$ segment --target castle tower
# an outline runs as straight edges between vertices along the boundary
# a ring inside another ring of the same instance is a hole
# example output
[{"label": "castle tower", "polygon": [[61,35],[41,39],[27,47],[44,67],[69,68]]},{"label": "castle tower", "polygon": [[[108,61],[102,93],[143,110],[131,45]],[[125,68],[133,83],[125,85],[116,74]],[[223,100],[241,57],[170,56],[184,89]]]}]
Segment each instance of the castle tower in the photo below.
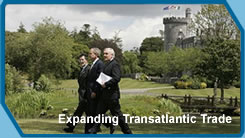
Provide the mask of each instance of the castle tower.
[{"label": "castle tower", "polygon": [[191,9],[189,8],[187,8],[185,12],[186,12],[186,17],[177,17],[179,18],[173,17],[168,17],[163,19],[163,23],[165,27],[164,32],[164,37],[165,35],[164,42],[164,50],[167,51],[173,46],[176,45],[177,40],[179,39],[183,39],[188,36],[189,36],[188,30],[187,26],[191,19]]}]

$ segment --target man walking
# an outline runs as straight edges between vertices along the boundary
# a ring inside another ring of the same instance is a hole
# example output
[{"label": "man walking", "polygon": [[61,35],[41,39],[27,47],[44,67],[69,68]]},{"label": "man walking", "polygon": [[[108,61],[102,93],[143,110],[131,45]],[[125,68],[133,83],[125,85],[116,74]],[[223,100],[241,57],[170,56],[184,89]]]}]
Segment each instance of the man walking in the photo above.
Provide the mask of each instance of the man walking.
[{"label": "man walking", "polygon": [[[96,81],[100,74],[103,70],[104,67],[104,63],[99,59],[99,57],[101,53],[100,49],[96,48],[91,48],[89,54],[89,55],[93,62],[90,68],[88,76],[88,90],[86,94],[88,101],[88,115],[86,116],[91,116],[95,117],[96,115],[96,110],[98,105],[98,101],[100,98],[102,92],[101,91],[101,86]],[[112,123],[105,123],[103,124],[107,127],[110,127],[111,132],[114,131],[114,127],[113,127]],[[93,124],[94,123],[88,123],[88,128],[92,128]],[[100,127],[98,127],[98,131],[100,131]]]},{"label": "man walking", "polygon": [[[99,100],[99,103],[96,110],[97,115],[100,114],[105,114],[107,110],[111,110],[110,111],[113,116],[117,116],[119,120],[119,126],[120,126],[123,133],[126,134],[132,134],[132,133],[126,122],[125,124],[125,119],[120,109],[119,99],[120,97],[120,93],[118,84],[120,81],[121,74],[120,73],[120,67],[116,60],[114,59],[115,55],[115,53],[113,49],[111,48],[106,48],[104,51],[104,59],[106,63],[105,67],[104,68],[103,73],[111,77],[112,77],[112,79],[102,85],[102,94]],[[91,129],[89,129],[89,133],[95,134],[99,131],[100,123],[95,123]]]},{"label": "man walking", "polygon": [[[79,99],[79,103],[73,115],[73,117],[77,117],[81,118],[81,117],[85,111],[86,115],[87,113],[87,105],[88,107],[87,101],[85,95],[87,88],[87,78],[90,67],[89,68],[88,62],[85,56],[83,54],[79,56],[79,60],[81,69],[79,73],[78,79],[79,89],[78,87]],[[64,131],[70,133],[72,133],[74,129],[77,124],[76,122],[74,126],[73,123],[67,123],[68,128],[64,128]],[[89,133],[88,132],[87,124],[85,124],[85,134]]]}]

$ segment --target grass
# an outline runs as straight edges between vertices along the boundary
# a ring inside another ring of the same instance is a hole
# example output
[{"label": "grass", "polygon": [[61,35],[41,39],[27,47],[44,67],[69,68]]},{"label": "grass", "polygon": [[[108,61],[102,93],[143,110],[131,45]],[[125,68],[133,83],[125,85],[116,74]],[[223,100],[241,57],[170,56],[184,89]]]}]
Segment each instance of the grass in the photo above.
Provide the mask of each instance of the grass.
[{"label": "grass", "polygon": [[[171,86],[168,84],[161,84],[153,82],[147,81],[142,81],[136,80],[129,78],[122,78],[119,84],[121,90],[122,89],[132,89],[149,88],[162,87],[167,86]],[[61,80],[60,83],[62,84],[58,85],[58,89],[59,88],[78,88],[78,85],[77,80],[73,79],[71,80]],[[56,88],[57,86],[53,85],[52,87]]]},{"label": "grass", "polygon": [[[199,119],[197,119],[197,123],[182,124],[178,123],[172,124],[166,124],[162,123],[158,124],[129,124],[129,126],[135,135],[136,134],[236,134],[240,133],[240,117],[233,117],[232,119],[232,123],[230,124],[215,124],[215,125],[204,123]],[[17,121],[19,125],[22,129],[23,133],[28,134],[65,134],[62,129],[65,127],[65,124],[60,124],[58,123],[58,119],[18,119]],[[74,131],[74,134],[83,134],[84,132],[84,124],[78,124],[78,125]],[[108,129],[103,126],[101,126],[103,132],[98,134],[109,134],[109,129]],[[114,134],[122,134],[118,125]]]},{"label": "grass", "polygon": [[[121,97],[120,102],[123,113],[127,113],[132,114],[136,112],[138,116],[139,115],[152,115],[152,112],[155,107],[156,109],[156,104],[158,104],[158,102],[157,98],[149,96],[137,95],[121,94]],[[69,110],[69,114],[72,114],[75,110],[78,104],[78,97],[77,92],[67,91],[63,91],[59,90],[59,91],[54,92],[49,96],[50,102],[50,106],[51,104],[54,108],[52,110],[48,110],[48,116],[57,118],[59,113],[60,114],[61,114],[63,109],[66,108]],[[7,106],[9,102],[11,102],[9,98],[7,98],[6,100]]]},{"label": "grass", "polygon": [[[58,114],[62,113],[62,109],[67,108],[69,109],[69,113],[73,113],[78,103],[78,98],[77,91],[67,89],[55,91],[49,94],[50,103],[54,108],[48,111],[48,115],[51,118],[42,119],[44,118],[27,119],[29,118],[24,119],[16,118],[17,121],[23,132],[27,134],[64,134],[63,130],[62,130],[65,126],[65,124],[58,124]],[[231,124],[205,124],[201,123],[189,124],[128,124],[135,134],[229,134],[240,133],[240,117],[233,117],[233,120]],[[146,115],[150,113],[155,108],[158,101],[155,97],[151,96],[138,95],[134,94],[121,94],[120,102],[123,113],[134,113],[137,115]],[[176,89],[167,88],[163,89],[151,90],[147,92],[154,93],[174,95],[181,95],[190,94],[194,96],[203,96],[212,95],[213,89],[207,88],[209,89],[190,90],[192,89]],[[165,84],[159,84],[151,82],[139,81],[126,78],[123,78],[120,83],[121,89],[152,88],[157,87],[170,86]],[[61,88],[77,88],[77,80],[65,80],[61,81],[61,85],[58,86]],[[225,89],[225,97],[236,96],[240,97],[240,89],[234,88],[229,89]],[[80,123],[75,130],[75,134],[82,134],[84,125]],[[103,126],[102,127],[103,134],[108,134],[110,131]],[[115,132],[117,134],[121,134],[120,128],[118,126]],[[10,97],[6,96],[6,103],[11,102]],[[217,93],[220,95],[220,92]]]},{"label": "grass", "polygon": [[149,81],[143,81],[135,80],[128,78],[125,78],[121,79],[121,80],[119,84],[121,89],[133,89],[148,88],[153,88],[160,87],[171,86],[168,84],[162,84]]},{"label": "grass", "polygon": [[[191,94],[189,95],[196,96],[208,96],[208,95],[212,96],[213,94],[213,88],[199,89],[179,89],[171,88],[167,88],[165,89],[161,89],[149,90],[146,92],[151,93],[164,94],[173,95],[184,96],[185,94],[187,95]],[[231,88],[229,89],[225,89],[224,96],[227,98],[234,97],[238,96],[236,97],[240,98],[240,88]],[[217,89],[217,96],[220,97],[220,89]]]}]

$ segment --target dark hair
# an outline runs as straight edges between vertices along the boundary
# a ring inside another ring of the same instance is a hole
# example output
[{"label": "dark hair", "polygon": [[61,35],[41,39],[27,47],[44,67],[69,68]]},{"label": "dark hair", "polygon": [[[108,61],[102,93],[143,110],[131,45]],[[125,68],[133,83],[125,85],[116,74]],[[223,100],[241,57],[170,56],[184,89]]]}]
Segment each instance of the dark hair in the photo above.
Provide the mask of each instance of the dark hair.
[{"label": "dark hair", "polygon": [[82,53],[83,54],[80,54],[78,58],[82,57],[82,56],[86,57],[84,58],[87,59],[87,55]]}]

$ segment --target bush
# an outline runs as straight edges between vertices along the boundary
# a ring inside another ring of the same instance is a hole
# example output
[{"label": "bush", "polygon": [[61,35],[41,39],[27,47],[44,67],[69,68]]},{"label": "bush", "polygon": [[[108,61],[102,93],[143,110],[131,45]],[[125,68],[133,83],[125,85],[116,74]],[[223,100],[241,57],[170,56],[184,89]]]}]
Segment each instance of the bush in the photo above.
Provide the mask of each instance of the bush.
[{"label": "bush", "polygon": [[174,87],[177,89],[186,89],[190,88],[190,87],[192,83],[191,82],[177,81],[174,83]]},{"label": "bush", "polygon": [[51,82],[45,75],[41,75],[41,76],[38,80],[35,85],[35,89],[38,91],[42,91],[49,92],[51,91],[51,87],[52,83]]},{"label": "bush", "polygon": [[182,89],[184,86],[184,82],[182,81],[177,81],[174,83],[174,87],[177,89]]},{"label": "bush", "polygon": [[40,92],[35,91],[35,90],[25,92],[16,94],[11,96],[7,98],[6,103],[14,116],[14,117],[21,118],[30,118],[39,117],[40,113],[42,110],[46,110],[48,108],[49,102],[48,98],[48,94]]},{"label": "bush", "polygon": [[200,89],[204,89],[207,88],[207,84],[203,82],[200,84]]},{"label": "bush", "polygon": [[200,89],[200,86],[201,82],[197,79],[193,79],[191,87],[193,89]]},{"label": "bush", "polygon": [[233,84],[233,86],[237,87],[235,88],[240,88],[240,81],[235,81]]},{"label": "bush", "polygon": [[192,78],[187,75],[183,75],[178,81],[174,82],[173,86],[177,89],[191,89],[189,88],[194,89],[203,89],[207,88],[207,84],[205,83],[206,79],[204,78],[202,78],[195,76],[195,78]]},{"label": "bush", "polygon": [[185,82],[189,80],[191,78],[187,75],[182,75],[182,78],[181,76],[180,80]]},{"label": "bush", "polygon": [[137,96],[130,96],[127,98],[123,98],[122,102],[122,106],[123,105],[121,109],[124,114],[129,114],[135,116],[154,116],[152,109],[154,109],[158,103],[159,98],[158,98],[151,96],[135,95]]},{"label": "bush", "polygon": [[144,81],[148,81],[149,79],[149,78],[146,74],[142,73],[139,78],[139,80]]},{"label": "bush", "polygon": [[21,92],[23,91],[24,83],[23,84],[22,79],[19,71],[17,71],[15,67],[10,66],[9,64],[5,64],[5,94],[8,95],[14,93]]},{"label": "bush", "polygon": [[155,110],[154,108],[154,113],[157,115],[168,114],[172,116],[178,116],[182,114],[182,110],[181,110],[180,106],[179,106],[171,101],[172,100],[167,100],[163,98],[163,99],[160,100],[158,106],[157,104],[157,108]]}]

